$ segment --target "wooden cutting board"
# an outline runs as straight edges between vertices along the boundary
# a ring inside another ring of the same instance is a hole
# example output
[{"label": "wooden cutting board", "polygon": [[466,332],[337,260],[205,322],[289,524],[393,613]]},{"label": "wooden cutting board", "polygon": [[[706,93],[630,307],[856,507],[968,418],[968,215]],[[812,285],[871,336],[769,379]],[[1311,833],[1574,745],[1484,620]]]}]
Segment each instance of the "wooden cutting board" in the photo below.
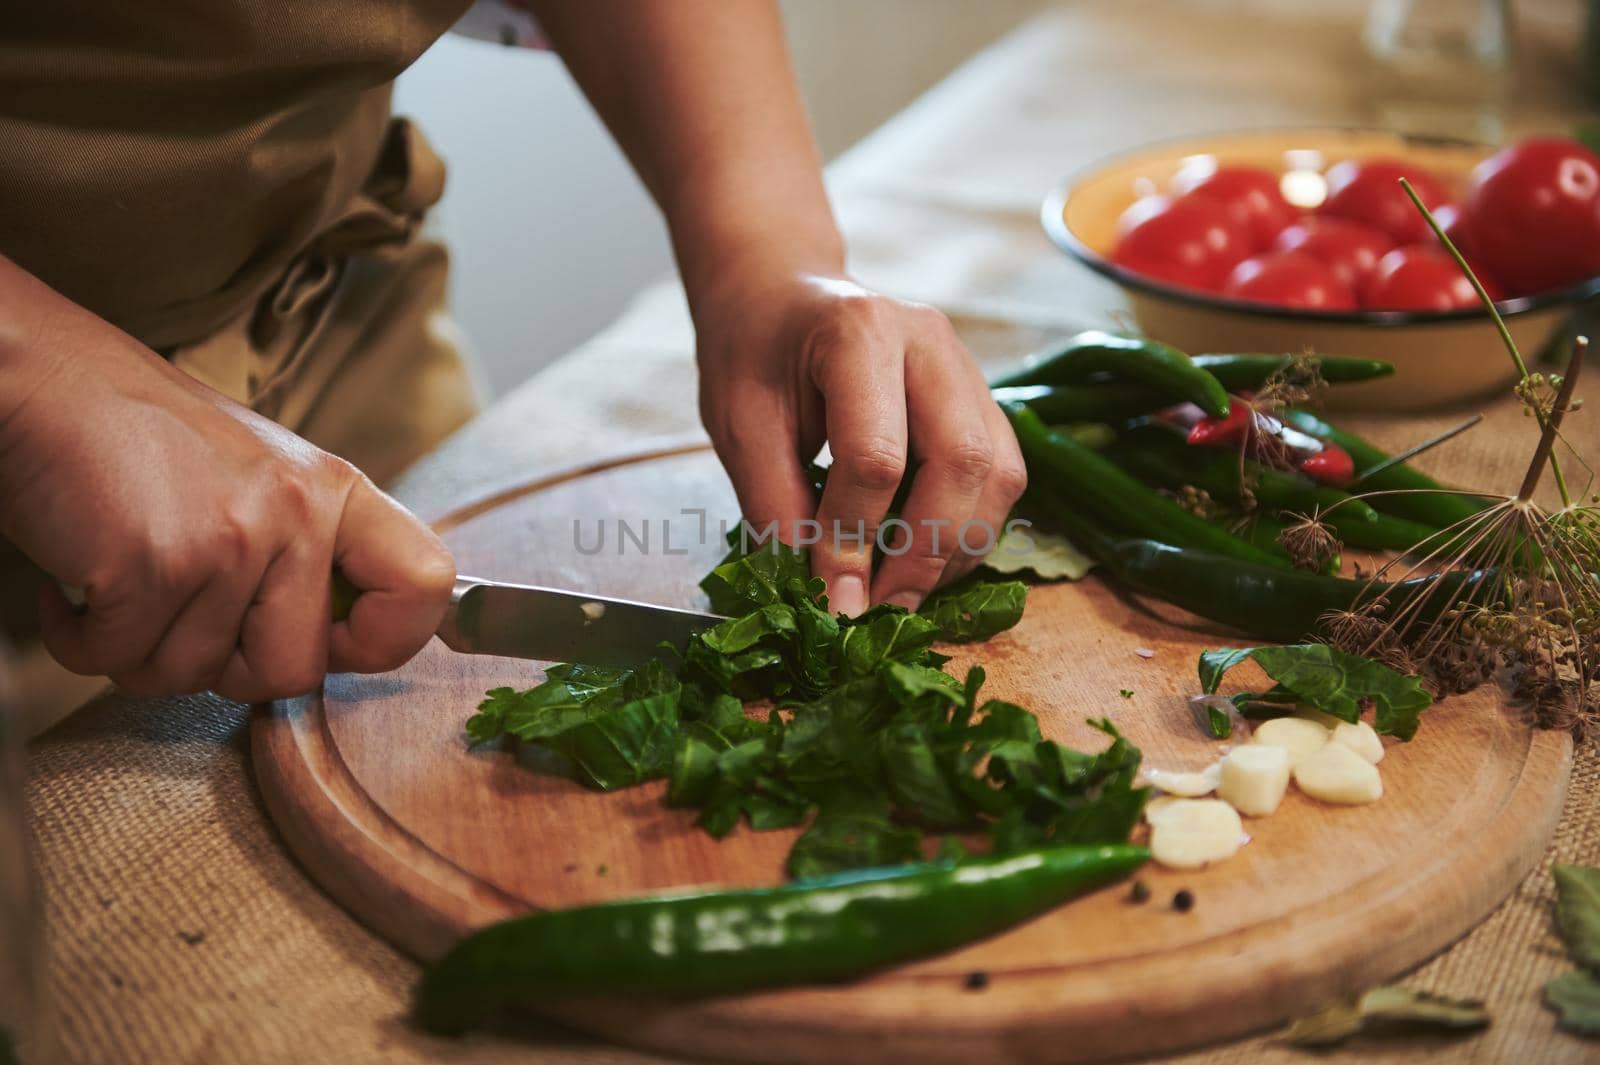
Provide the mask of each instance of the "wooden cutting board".
[{"label": "wooden cutting board", "polygon": [[[1199,873],[1146,868],[1151,900],[1132,904],[1126,883],[1072,903],[998,937],[852,984],[675,1003],[592,1001],[549,1004],[550,1016],[610,1039],[700,1059],[839,1064],[899,1059],[935,1063],[1080,1061],[1185,1047],[1266,1026],[1406,970],[1461,936],[1506,896],[1542,855],[1561,808],[1571,753],[1567,736],[1529,730],[1488,689],[1429,710],[1415,742],[1391,745],[1382,766],[1386,797],[1362,809],[1324,806],[1292,790],[1275,816],[1246,824],[1252,840],[1236,857]],[[257,778],[277,826],[312,876],[357,917],[419,959],[436,957],[467,930],[536,907],[564,906],[690,885],[763,885],[778,882],[794,832],[738,832],[718,843],[692,826],[693,812],[664,809],[661,783],[604,795],[529,766],[507,751],[469,751],[461,729],[486,688],[537,683],[541,669],[530,662],[455,655],[436,641],[406,667],[386,676],[331,676],[321,693],[262,711],[252,727]],[[689,606],[703,604],[695,582],[722,553],[717,520],[737,513],[730,488],[710,451],[690,445],[591,466],[509,490],[437,522],[464,572]],[[1201,648],[1237,642],[1180,617],[1164,619],[1092,580],[1034,588],[1022,624],[982,647],[957,651],[954,673],[981,659],[991,678],[985,693],[1032,707],[1048,735],[1085,749],[1105,742],[1083,719],[1107,714],[1144,750],[1147,766],[1200,769],[1218,754],[1197,732],[1186,705]],[[1169,901],[1180,887],[1194,892],[1195,908],[1180,914]],[[967,990],[966,975],[980,970],[990,977],[982,990]],[[690,509],[709,515],[705,537]],[[634,533],[619,544],[619,521]]]}]

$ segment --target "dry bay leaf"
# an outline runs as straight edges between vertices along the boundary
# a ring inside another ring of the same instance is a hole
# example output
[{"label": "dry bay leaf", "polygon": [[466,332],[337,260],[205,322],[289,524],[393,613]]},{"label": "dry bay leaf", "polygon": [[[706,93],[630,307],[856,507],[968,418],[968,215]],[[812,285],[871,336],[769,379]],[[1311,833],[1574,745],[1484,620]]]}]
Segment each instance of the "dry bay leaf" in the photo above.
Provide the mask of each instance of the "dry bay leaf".
[{"label": "dry bay leaf", "polygon": [[1571,972],[1548,982],[1543,990],[1546,1004],[1560,1013],[1559,1027],[1583,1034],[1600,1035],[1600,980],[1589,973],[1580,970]]},{"label": "dry bay leaf", "polygon": [[1355,1034],[1376,1028],[1434,1028],[1460,1031],[1486,1027],[1491,1021],[1481,1001],[1450,998],[1397,985],[1389,985],[1372,989],[1356,997],[1343,1000],[1292,1023],[1282,1036],[1285,1041],[1297,1046],[1325,1046],[1340,1042]]},{"label": "dry bay leaf", "polygon": [[1600,868],[1558,863],[1552,866],[1552,874],[1557,890],[1557,923],[1573,962],[1600,973]]}]

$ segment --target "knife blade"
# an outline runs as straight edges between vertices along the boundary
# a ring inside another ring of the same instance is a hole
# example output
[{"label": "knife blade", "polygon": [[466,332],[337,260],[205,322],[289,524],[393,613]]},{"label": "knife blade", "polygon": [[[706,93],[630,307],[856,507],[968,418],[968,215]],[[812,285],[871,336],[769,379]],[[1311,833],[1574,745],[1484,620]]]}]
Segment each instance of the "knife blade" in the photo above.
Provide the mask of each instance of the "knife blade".
[{"label": "knife blade", "polygon": [[655,655],[663,641],[681,650],[691,635],[727,619],[718,615],[560,589],[497,582],[458,575],[449,609],[437,632],[443,642],[457,652],[548,661],[572,661],[592,665],[625,668],[639,666]]}]

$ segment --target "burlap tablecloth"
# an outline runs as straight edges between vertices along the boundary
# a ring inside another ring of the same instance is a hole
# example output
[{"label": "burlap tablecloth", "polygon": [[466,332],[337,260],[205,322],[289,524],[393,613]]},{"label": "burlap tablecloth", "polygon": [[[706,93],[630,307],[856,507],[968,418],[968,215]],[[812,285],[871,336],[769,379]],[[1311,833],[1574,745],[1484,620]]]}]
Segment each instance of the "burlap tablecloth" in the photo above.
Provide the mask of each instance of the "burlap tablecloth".
[{"label": "burlap tablecloth", "polygon": [[[293,864],[266,818],[248,772],[244,707],[211,697],[142,701],[106,694],[40,739],[31,753],[30,807],[48,905],[52,984],[65,1058],[91,1063],[548,1062],[569,1065],[658,1061],[531,1021],[517,1033],[446,1042],[418,1036],[402,1019],[416,967],[330,902]],[[1358,3],[1303,4],[1287,0],[1217,3],[1096,2],[1051,11],[987,51],[834,166],[830,178],[859,272],[868,282],[948,308],[974,351],[991,364],[1020,354],[1048,335],[1104,320],[1120,305],[1113,291],[1060,259],[1036,228],[1037,201],[1051,181],[1108,151],[1196,129],[1363,120]],[[554,466],[695,429],[692,338],[677,287],[663,283],[612,328],[508,397],[404,478],[398,495],[425,514]],[[1538,1000],[1540,984],[1567,966],[1550,926],[1547,860],[1480,928],[1411,976],[1422,988],[1488,998],[1496,1022],[1486,1033],[1461,1040],[1357,1044],[1332,1056],[1347,1061],[1593,1062],[1598,1047],[1558,1033]],[[1527,79],[1518,89],[1517,126],[1564,125],[1575,107],[1573,46],[1580,4],[1522,7]],[[1592,748],[1578,756],[1566,811],[1547,859],[1600,864],[1600,761]],[[1436,464],[1482,477],[1506,470],[1501,438],[1524,428],[1504,408]],[[1171,1059],[1188,1063],[1305,1059],[1266,1037]],[[1418,430],[1372,420],[1361,425],[1379,438],[1414,438]]]}]

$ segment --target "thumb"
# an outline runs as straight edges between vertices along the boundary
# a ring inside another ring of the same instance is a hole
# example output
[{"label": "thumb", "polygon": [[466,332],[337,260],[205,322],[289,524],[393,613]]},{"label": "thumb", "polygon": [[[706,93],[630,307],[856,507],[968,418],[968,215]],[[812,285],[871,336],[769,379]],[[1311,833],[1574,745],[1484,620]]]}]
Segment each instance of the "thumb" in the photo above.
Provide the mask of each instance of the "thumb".
[{"label": "thumb", "polygon": [[378,672],[398,667],[417,652],[436,630],[448,604],[455,577],[455,562],[449,550],[425,524],[363,477],[357,477],[347,495],[335,539],[334,565],[357,593],[345,619],[334,623],[330,636],[330,671]]}]

